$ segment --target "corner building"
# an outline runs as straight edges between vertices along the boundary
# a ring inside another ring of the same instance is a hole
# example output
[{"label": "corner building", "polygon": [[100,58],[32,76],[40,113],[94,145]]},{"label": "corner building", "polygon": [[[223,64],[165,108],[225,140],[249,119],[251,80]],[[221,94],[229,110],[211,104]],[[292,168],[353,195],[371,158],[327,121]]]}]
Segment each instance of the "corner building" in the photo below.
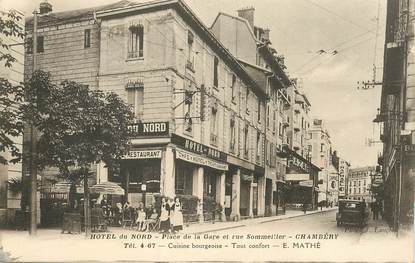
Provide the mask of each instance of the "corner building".
[{"label": "corner building", "polygon": [[[101,163],[95,166],[95,182],[111,181],[120,184],[125,190],[124,201],[128,201],[135,207],[139,202],[152,203],[156,194],[170,197],[181,195],[197,197],[200,201],[190,220],[218,219],[234,219],[264,215],[265,207],[264,195],[265,189],[264,167],[265,163],[265,107],[266,93],[252,78],[241,64],[217,39],[181,0],[168,0],[143,3],[123,1],[101,7],[53,13],[51,4],[40,13],[38,32],[38,68],[52,73],[53,81],[59,83],[65,79],[77,81],[95,89],[117,93],[132,107],[136,121],[130,125],[132,150],[122,159],[120,171],[113,171]],[[26,77],[32,73],[32,56],[30,49],[26,50],[25,71]],[[57,171],[51,168],[42,172],[42,178],[57,178]],[[28,39],[32,37],[33,19],[29,17],[26,21]],[[221,206],[213,213],[206,207],[214,202]],[[42,192],[49,192],[54,186],[43,184]]]},{"label": "corner building", "polygon": [[[143,154],[147,157],[130,158],[122,162],[120,176],[110,174],[109,180],[122,183],[128,194],[128,200],[134,203],[142,199],[143,184],[147,193],[158,193],[171,197],[177,194],[197,196],[201,200],[198,211],[200,215],[208,199],[216,201],[221,207],[221,219],[230,218],[250,217],[264,214],[264,202],[262,194],[265,186],[264,173],[264,130],[265,94],[240,64],[182,1],[157,1],[115,9],[95,13],[101,27],[99,85],[102,90],[116,92],[128,102],[134,110],[137,123],[134,124],[136,135],[132,138],[133,152],[154,152],[154,154]],[[153,132],[144,130],[146,125],[158,125],[165,128]]]}]

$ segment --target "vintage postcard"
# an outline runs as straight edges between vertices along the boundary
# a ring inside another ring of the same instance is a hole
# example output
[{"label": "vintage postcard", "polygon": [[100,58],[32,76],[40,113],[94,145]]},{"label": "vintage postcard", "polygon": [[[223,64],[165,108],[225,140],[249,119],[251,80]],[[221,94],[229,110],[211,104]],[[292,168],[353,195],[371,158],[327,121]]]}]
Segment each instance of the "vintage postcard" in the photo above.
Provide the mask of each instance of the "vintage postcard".
[{"label": "vintage postcard", "polygon": [[413,262],[415,159],[415,0],[104,0],[0,0],[0,262],[158,261],[390,262]]}]

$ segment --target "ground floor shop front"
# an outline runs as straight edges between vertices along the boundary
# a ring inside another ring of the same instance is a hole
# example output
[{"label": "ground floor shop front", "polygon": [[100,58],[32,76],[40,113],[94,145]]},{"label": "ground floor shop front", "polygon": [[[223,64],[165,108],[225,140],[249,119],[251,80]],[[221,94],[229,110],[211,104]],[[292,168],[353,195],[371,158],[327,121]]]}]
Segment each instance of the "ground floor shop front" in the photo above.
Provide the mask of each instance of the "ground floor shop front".
[{"label": "ground floor shop front", "polygon": [[166,143],[155,144],[135,143],[130,151],[121,161],[119,174],[108,172],[107,180],[117,183],[124,188],[125,194],[123,202],[128,202],[133,206],[145,205],[143,206],[157,205],[159,197],[173,198],[178,196],[182,201],[186,221],[227,220],[237,220],[247,217],[264,216],[265,210],[266,181],[263,168],[232,156],[227,156],[225,153],[174,134]]}]

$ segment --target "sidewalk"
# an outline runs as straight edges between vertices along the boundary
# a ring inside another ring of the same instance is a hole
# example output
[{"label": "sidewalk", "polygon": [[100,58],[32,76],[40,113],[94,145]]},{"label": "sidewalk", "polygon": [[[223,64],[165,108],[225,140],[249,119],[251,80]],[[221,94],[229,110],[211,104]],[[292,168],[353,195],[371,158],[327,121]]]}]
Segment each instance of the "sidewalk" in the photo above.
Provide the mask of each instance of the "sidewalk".
[{"label": "sidewalk", "polygon": [[[305,214],[301,211],[287,210],[284,215],[246,219],[234,222],[206,222],[201,224],[197,223],[186,225],[184,226],[184,230],[179,233],[186,233],[191,234],[212,232],[217,231],[243,227],[245,226],[264,223],[309,215],[337,210],[337,207],[333,208],[325,208],[322,210],[309,211]],[[61,228],[49,228],[45,229],[39,228],[36,239],[41,240],[67,239],[76,240],[81,240],[85,239],[85,233],[77,234],[61,234]],[[27,231],[6,230],[2,230],[3,238],[12,236],[17,237],[29,237]],[[105,233],[121,234],[126,232],[133,231],[127,228],[115,227],[109,227],[109,231]],[[0,238],[1,240],[1,233]]]},{"label": "sidewalk", "polygon": [[243,227],[245,226],[259,224],[292,218],[304,216],[332,211],[339,209],[336,207],[331,208],[323,208],[323,210],[308,211],[305,215],[303,211],[293,210],[287,210],[285,214],[276,216],[254,218],[250,219],[246,219],[234,222],[208,222],[200,224],[192,224],[188,226],[185,226],[184,230],[180,233],[198,234],[211,232]]}]

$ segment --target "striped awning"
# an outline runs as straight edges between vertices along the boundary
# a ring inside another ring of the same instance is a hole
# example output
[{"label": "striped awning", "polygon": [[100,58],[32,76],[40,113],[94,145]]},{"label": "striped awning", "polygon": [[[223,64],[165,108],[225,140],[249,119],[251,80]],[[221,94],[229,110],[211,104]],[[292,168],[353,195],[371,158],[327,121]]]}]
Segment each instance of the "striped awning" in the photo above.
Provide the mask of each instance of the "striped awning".
[{"label": "striped awning", "polygon": [[[68,193],[70,192],[71,182],[65,181],[60,181],[62,182],[58,182],[53,185],[52,186],[50,190],[51,193]],[[78,184],[76,186],[76,193],[83,193],[83,186],[82,186]]]},{"label": "striped awning", "polygon": [[120,195],[124,195],[125,193],[124,189],[117,184],[112,182],[103,182],[90,187],[90,191],[91,193],[108,194]]}]

